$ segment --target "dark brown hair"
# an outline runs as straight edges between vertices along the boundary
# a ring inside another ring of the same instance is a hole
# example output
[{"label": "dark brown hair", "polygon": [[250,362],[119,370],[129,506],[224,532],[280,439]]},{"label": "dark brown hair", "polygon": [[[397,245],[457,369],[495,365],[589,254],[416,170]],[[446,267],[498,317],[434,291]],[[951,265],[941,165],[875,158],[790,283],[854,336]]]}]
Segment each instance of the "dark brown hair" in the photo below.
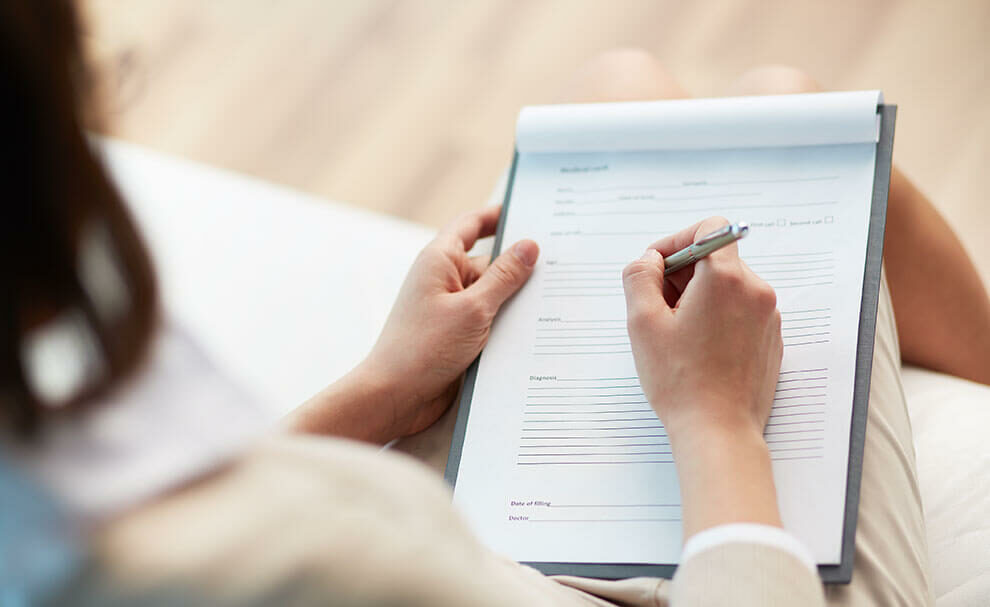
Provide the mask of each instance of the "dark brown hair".
[{"label": "dark brown hair", "polygon": [[[0,4],[0,122],[3,126],[0,159],[0,348],[0,421],[24,432],[38,427],[50,410],[32,387],[23,352],[28,333],[70,310],[87,325],[102,371],[59,410],[73,410],[102,392],[138,365],[155,326],[156,287],[150,260],[124,204],[93,152],[82,128],[82,116],[89,108],[87,74],[81,48],[79,22],[73,4],[66,0],[3,0]],[[81,276],[83,245],[88,232],[99,233],[126,294],[126,305],[112,315],[100,310],[99,295]]]}]

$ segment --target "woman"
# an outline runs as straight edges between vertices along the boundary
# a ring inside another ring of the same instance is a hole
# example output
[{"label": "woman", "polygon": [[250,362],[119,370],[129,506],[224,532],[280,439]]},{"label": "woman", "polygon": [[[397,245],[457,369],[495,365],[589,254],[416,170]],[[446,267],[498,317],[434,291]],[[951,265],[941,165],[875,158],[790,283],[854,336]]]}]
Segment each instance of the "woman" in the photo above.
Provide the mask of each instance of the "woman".
[{"label": "woman", "polygon": [[[151,266],[125,210],[84,141],[78,106],[84,85],[71,6],[22,0],[0,7],[0,93],[8,110],[3,172],[9,200],[4,204],[0,353],[4,456],[0,460],[4,570],[23,574],[1,580],[8,596],[34,602],[93,604],[166,603],[491,605],[520,604],[822,604],[826,598],[802,546],[781,528],[763,431],[782,354],[774,292],[748,269],[731,246],[679,276],[677,311],[663,299],[662,258],[720,223],[710,219],[654,244],[623,272],[631,339],[642,386],[670,434],[683,490],[686,556],[674,582],[643,579],[616,582],[546,577],[480,547],[451,508],[449,494],[435,474],[411,460],[343,439],[382,444],[396,438],[439,434],[436,421],[452,403],[461,375],[483,346],[498,307],[525,283],[540,252],[533,241],[517,242],[492,262],[466,255],[475,241],[494,232],[497,208],[466,214],[441,231],[414,263],[380,339],[365,362],[290,415],[283,430],[231,456],[229,447],[186,459],[188,467],[114,500],[51,500],[45,492],[79,496],[65,486],[78,479],[42,475],[35,464],[56,452],[55,470],[71,469],[71,451],[58,452],[64,434],[89,447],[114,438],[104,424],[86,425],[104,410],[141,413],[152,399],[180,409],[207,385],[210,410],[239,411],[236,395],[216,386],[203,368],[184,365],[196,352],[158,325]],[[929,602],[923,529],[906,414],[899,390],[899,354],[890,303],[885,294],[880,310],[854,581],[828,591],[830,603]],[[990,306],[975,273],[944,224],[918,222],[915,214],[933,213],[913,187],[898,176],[892,185],[887,256],[894,306],[907,311],[897,326],[906,358],[989,382]],[[652,59],[639,52],[618,52],[597,59],[580,78],[573,97],[630,99],[680,96],[681,91]],[[78,371],[51,390],[35,371],[44,360],[34,345],[53,326],[70,336]],[[912,287],[913,265],[927,254],[950,273],[933,276],[941,301],[955,297],[963,317],[926,317],[936,298]],[[740,92],[777,92],[796,83],[793,72],[762,70],[743,77]],[[83,542],[75,541],[73,524],[83,512],[92,523]],[[923,253],[903,246],[909,242],[937,242],[941,248]],[[713,334],[733,348],[700,348]],[[120,467],[142,450],[116,454]],[[963,349],[966,358],[945,355],[948,346]],[[732,308],[713,303],[732,297]]]}]

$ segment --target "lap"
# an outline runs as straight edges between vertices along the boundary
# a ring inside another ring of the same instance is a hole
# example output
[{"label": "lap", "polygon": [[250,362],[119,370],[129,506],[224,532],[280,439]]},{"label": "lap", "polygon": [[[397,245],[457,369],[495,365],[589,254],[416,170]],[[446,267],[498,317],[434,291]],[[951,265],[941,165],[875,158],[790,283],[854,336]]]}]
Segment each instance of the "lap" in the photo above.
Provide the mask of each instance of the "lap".
[{"label": "lap", "polygon": [[[932,603],[928,567],[928,556],[923,514],[917,477],[911,427],[901,383],[899,347],[888,289],[884,277],[878,311],[855,549],[853,579],[849,585],[833,585],[826,588],[829,605],[876,605],[899,604],[920,605]],[[454,405],[439,422],[419,435],[400,441],[395,447],[427,463],[442,475],[458,406]],[[576,580],[569,577],[567,583],[603,596],[656,596],[657,580],[627,581],[620,585],[609,582]],[[644,586],[630,589],[630,582]]]},{"label": "lap", "polygon": [[884,277],[878,311],[857,528],[853,579],[850,584],[827,587],[829,605],[901,604],[914,605],[932,604],[933,600],[930,587],[927,544],[920,493],[917,478],[911,426],[901,382],[899,348],[893,310]]}]

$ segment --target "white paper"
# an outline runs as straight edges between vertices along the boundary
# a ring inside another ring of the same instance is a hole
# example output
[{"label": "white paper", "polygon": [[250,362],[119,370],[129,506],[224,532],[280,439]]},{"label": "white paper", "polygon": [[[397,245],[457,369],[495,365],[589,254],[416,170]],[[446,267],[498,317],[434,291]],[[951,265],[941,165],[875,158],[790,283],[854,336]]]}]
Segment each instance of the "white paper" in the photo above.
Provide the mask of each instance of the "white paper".
[{"label": "white paper", "polygon": [[795,146],[874,142],[878,140],[877,106],[882,97],[879,91],[858,91],[774,96],[700,99],[602,104],[580,104],[526,107],[521,111],[517,126],[517,148],[520,153],[581,152],[656,150],[720,149],[779,146]]},{"label": "white paper", "polygon": [[[876,145],[863,143],[739,149],[569,153],[520,153],[504,234],[504,247],[523,237],[540,242],[541,256],[531,280],[500,313],[480,362],[455,489],[455,501],[487,545],[522,562],[677,563],[682,545],[679,490],[666,433],[639,388],[626,330],[621,269],[655,240],[713,214],[750,222],[751,232],[740,244],[741,256],[777,290],[785,347],[781,375],[767,434],[784,525],[806,543],[820,564],[840,562],[855,359]],[[861,118],[862,109],[850,108],[850,120]]]}]

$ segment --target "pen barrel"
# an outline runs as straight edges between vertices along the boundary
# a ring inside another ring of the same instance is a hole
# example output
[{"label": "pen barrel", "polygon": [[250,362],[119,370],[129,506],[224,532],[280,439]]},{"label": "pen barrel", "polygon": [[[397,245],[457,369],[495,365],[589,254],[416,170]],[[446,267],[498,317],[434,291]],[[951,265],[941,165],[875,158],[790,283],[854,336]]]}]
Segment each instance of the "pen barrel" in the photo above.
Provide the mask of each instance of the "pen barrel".
[{"label": "pen barrel", "polygon": [[688,247],[676,252],[664,259],[664,275],[669,275],[694,263],[697,259],[693,254],[694,244]]},{"label": "pen barrel", "polygon": [[732,224],[705,236],[696,242],[683,249],[672,254],[664,259],[664,275],[667,276],[684,268],[720,249],[744,237],[748,232],[748,226],[744,221],[737,224]]}]

